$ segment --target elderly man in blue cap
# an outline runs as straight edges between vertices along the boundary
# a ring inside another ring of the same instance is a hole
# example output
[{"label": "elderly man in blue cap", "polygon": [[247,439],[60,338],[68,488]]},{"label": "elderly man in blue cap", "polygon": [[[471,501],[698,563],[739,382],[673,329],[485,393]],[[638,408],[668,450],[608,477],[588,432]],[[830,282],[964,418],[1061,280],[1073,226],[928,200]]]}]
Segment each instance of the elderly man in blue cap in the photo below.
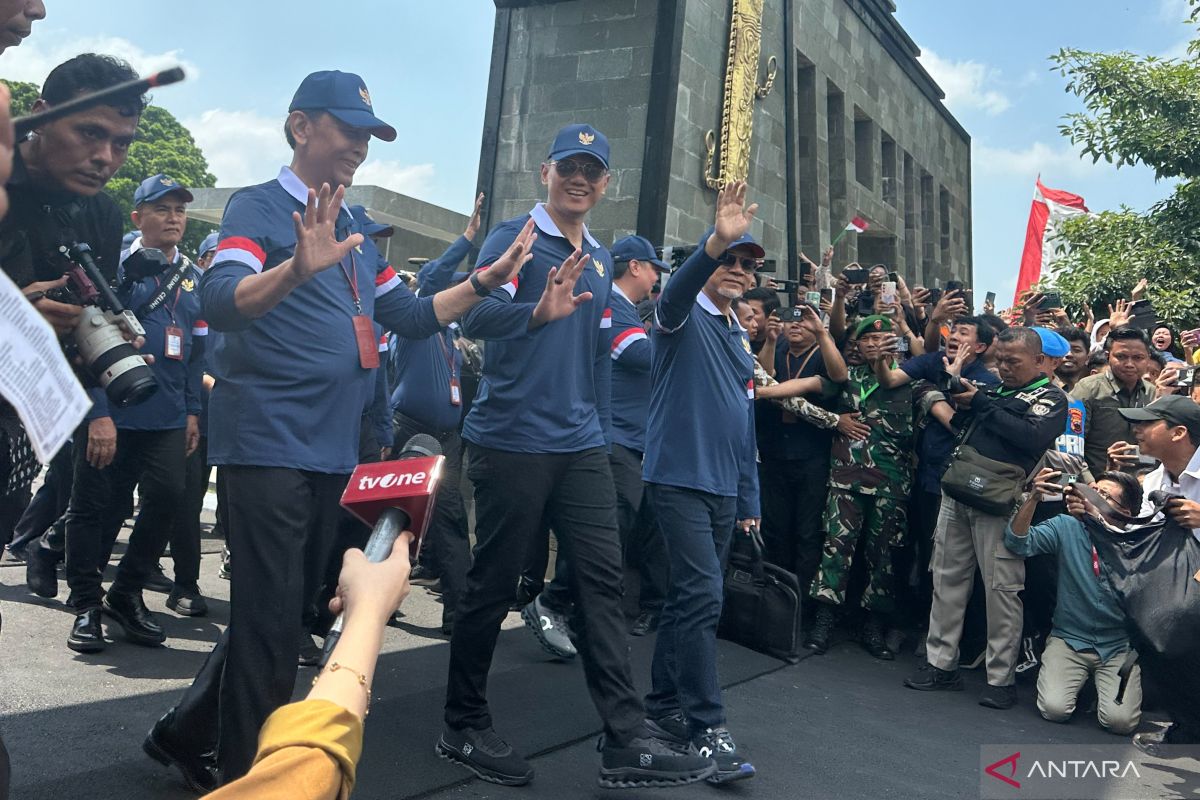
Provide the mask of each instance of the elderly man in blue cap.
[{"label": "elderly man in blue cap", "polygon": [[359,425],[379,359],[374,319],[403,336],[427,337],[464,313],[484,295],[512,279],[533,237],[531,225],[521,231],[485,274],[431,297],[418,299],[404,286],[342,200],[366,154],[372,136],[391,142],[396,130],[375,115],[368,90],[359,76],[337,70],[308,74],[293,97],[284,130],[294,158],[273,180],[235,192],[224,212],[216,255],[200,286],[207,321],[221,336],[210,363],[215,380],[210,404],[209,461],[223,469],[228,538],[236,568],[232,571],[230,625],[189,689],[147,736],[143,748],[152,758],[179,768],[190,788],[204,792],[216,786],[216,767],[225,783],[246,773],[254,759],[259,729],[268,716],[291,698],[303,632],[303,616],[314,598],[333,543],[342,491],[358,460]]}]

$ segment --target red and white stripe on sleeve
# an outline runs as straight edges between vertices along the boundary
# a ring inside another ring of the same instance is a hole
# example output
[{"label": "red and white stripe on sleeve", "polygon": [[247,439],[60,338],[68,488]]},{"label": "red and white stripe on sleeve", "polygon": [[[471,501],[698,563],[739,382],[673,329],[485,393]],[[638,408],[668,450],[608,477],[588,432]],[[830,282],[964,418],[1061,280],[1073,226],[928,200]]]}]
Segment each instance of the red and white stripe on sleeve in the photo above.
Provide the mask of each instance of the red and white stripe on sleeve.
[{"label": "red and white stripe on sleeve", "polygon": [[375,296],[378,298],[402,284],[399,276],[389,264],[381,271],[377,273],[375,280]]},{"label": "red and white stripe on sleeve", "polygon": [[613,339],[611,347],[611,356],[614,361],[619,359],[622,353],[631,345],[635,342],[648,338],[643,328],[629,328],[616,335]]},{"label": "red and white stripe on sleeve", "polygon": [[[509,282],[500,287],[514,299],[519,287],[519,275],[516,276]],[[476,271],[482,271],[487,269],[491,266],[490,264],[478,267]]]},{"label": "red and white stripe on sleeve", "polygon": [[257,273],[261,272],[265,264],[266,256],[265,251],[255,242],[247,237],[234,237],[223,238],[218,245],[214,262],[232,261],[247,266]]},{"label": "red and white stripe on sleeve", "polygon": [[603,313],[600,320],[599,327],[603,329],[612,328],[612,308],[606,308]]},{"label": "red and white stripe on sleeve", "polygon": [[206,336],[208,333],[208,326],[205,320],[197,320],[193,323],[192,332],[192,337],[201,336]]}]

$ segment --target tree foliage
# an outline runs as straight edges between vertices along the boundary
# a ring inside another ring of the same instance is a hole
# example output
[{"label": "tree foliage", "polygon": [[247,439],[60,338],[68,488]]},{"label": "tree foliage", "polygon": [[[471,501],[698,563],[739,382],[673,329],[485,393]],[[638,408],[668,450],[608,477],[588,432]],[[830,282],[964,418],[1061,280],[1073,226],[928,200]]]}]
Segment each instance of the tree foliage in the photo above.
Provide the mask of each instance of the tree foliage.
[{"label": "tree foliage", "polygon": [[[1141,164],[1152,168],[1158,178],[1179,181],[1172,195],[1144,212],[1124,208],[1088,217],[1075,217],[1064,224],[1058,250],[1062,253],[1057,280],[1064,297],[1075,306],[1089,300],[1100,317],[1110,301],[1127,295],[1143,276],[1149,280],[1148,296],[1162,320],[1191,328],[1200,322],[1200,296],[1193,287],[1200,286],[1200,37],[1191,42],[1186,59],[1165,59],[1126,53],[1096,53],[1064,48],[1051,59],[1067,81],[1066,90],[1082,99],[1085,111],[1067,115],[1059,131],[1095,161],[1102,158],[1118,167]],[[1193,8],[1188,24],[1200,23],[1200,0],[1189,0]]]},{"label": "tree foliage", "polygon": [[[161,172],[169,175],[190,188],[206,188],[215,186],[215,178],[208,170],[207,161],[188,130],[169,111],[151,104],[142,115],[134,142],[131,146],[125,163],[104,189],[118,204],[126,221],[133,208],[133,195],[141,180]],[[33,83],[4,81],[12,94],[12,114],[26,114],[40,93],[40,88]],[[193,257],[201,241],[214,227],[193,219],[189,222],[182,249]]]}]

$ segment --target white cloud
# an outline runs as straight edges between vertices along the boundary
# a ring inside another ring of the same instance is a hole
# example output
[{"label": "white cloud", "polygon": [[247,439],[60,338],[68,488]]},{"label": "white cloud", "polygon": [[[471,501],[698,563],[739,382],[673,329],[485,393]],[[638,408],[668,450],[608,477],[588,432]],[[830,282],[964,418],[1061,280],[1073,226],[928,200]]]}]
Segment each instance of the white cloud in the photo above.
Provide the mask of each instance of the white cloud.
[{"label": "white cloud", "polygon": [[1094,165],[1090,157],[1083,158],[1069,145],[1053,146],[1037,141],[1021,149],[994,147],[977,143],[973,145],[972,168],[976,175],[1011,177],[1027,176],[1031,185],[1034,178],[1040,173],[1046,182],[1051,183],[1061,178],[1080,178],[1094,175],[1101,171],[1112,171],[1113,167],[1103,160]]},{"label": "white cloud", "polygon": [[66,36],[63,31],[46,31],[38,27],[36,35],[28,39],[19,47],[8,50],[0,67],[0,77],[12,80],[33,82],[40,85],[55,66],[79,54],[90,52],[117,56],[129,62],[139,75],[145,75],[174,66],[182,66],[190,79],[198,78],[199,70],[195,64],[183,58],[181,49],[174,49],[158,53],[147,52],[124,38],[108,36]]},{"label": "white cloud", "polygon": [[356,185],[375,185],[402,194],[419,198],[426,195],[431,190],[435,171],[434,165],[429,163],[410,165],[405,165],[395,161],[369,160],[358,169],[355,178]]},{"label": "white cloud", "polygon": [[1167,22],[1180,23],[1189,19],[1191,12],[1191,6],[1189,0],[1160,0],[1158,12],[1161,19]]},{"label": "white cloud", "polygon": [[1005,94],[994,87],[998,81],[1000,73],[997,69],[975,61],[953,61],[940,57],[931,49],[923,48],[919,60],[946,94],[945,103],[952,111],[977,109],[994,116],[1008,109],[1012,103]]}]

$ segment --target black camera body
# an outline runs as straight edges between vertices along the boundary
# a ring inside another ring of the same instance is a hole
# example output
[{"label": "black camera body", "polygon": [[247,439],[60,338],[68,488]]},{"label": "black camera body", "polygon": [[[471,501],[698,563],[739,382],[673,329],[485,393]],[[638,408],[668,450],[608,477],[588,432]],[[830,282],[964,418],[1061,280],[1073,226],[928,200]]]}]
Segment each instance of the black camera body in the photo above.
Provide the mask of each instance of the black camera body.
[{"label": "black camera body", "polygon": [[108,398],[114,405],[124,408],[144,401],[158,390],[158,382],[146,361],[126,339],[121,327],[140,337],[146,333],[134,313],[124,308],[97,267],[87,243],[75,243],[60,248],[60,252],[70,261],[66,286],[49,294],[53,299],[82,307],[82,314],[68,346],[77,352],[85,368],[105,391]]},{"label": "black camera body", "polygon": [[1195,387],[1197,366],[1185,366],[1177,370],[1176,386],[1190,391]]},{"label": "black camera body", "polygon": [[122,264],[126,282],[136,282],[149,277],[154,277],[162,274],[171,267],[171,263],[160,249],[144,247],[130,253]]}]

